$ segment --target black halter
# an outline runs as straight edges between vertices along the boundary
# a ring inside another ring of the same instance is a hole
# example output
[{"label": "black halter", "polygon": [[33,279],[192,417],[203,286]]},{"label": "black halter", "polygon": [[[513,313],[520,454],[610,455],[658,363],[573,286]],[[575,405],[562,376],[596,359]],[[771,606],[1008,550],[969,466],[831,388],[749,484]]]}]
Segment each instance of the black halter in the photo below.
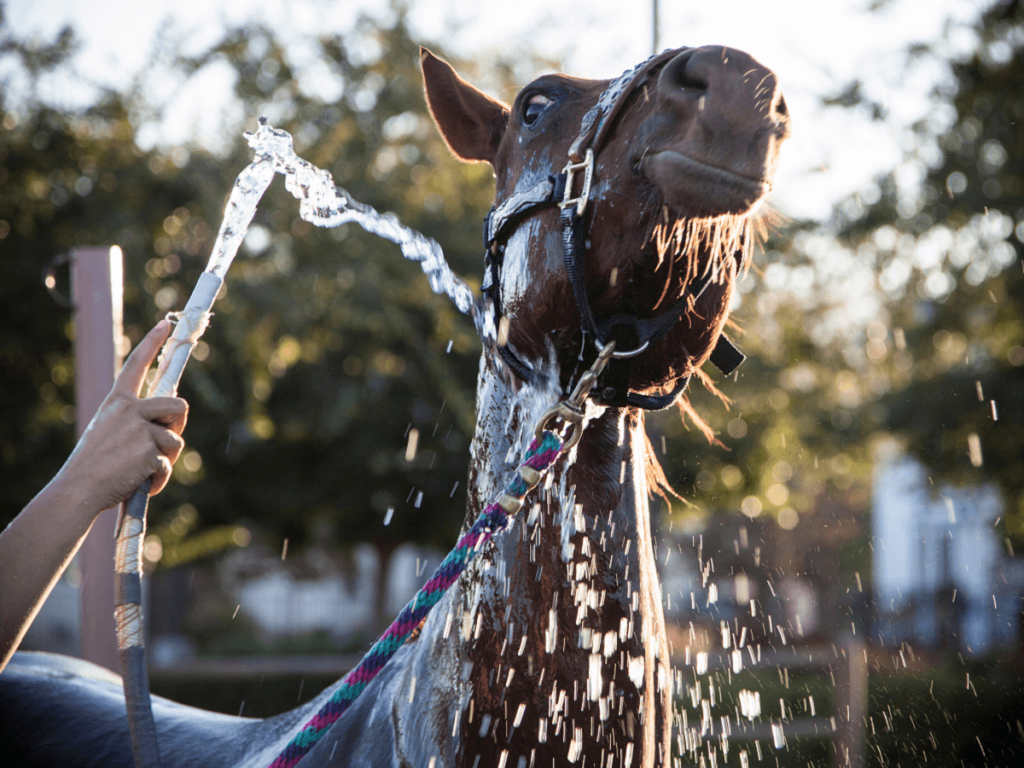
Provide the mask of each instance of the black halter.
[{"label": "black halter", "polygon": [[[580,313],[583,338],[582,361],[588,335],[599,346],[616,340],[616,350],[593,390],[593,396],[600,404],[619,407],[630,406],[648,410],[661,410],[673,405],[687,387],[690,375],[683,377],[672,392],[661,396],[644,395],[629,389],[631,361],[654,341],[662,339],[704,292],[714,273],[710,268],[695,280],[681,298],[667,311],[653,318],[641,319],[631,315],[615,315],[595,321],[586,292],[583,256],[586,249],[583,214],[590,200],[595,155],[600,151],[609,130],[627,98],[654,69],[678,54],[678,50],[670,50],[652,57],[613,81],[583,118],[580,133],[570,149],[568,162],[563,170],[528,189],[515,193],[490,211],[484,221],[485,273],[482,289],[493,301],[496,328],[501,318],[500,273],[506,243],[514,230],[524,219],[545,208],[559,205],[565,269]],[[721,333],[709,358],[727,376],[743,361],[744,355]],[[514,353],[506,343],[499,343],[498,352],[505,364],[524,382],[533,383],[536,378],[534,371]],[[578,195],[573,194],[574,180],[581,172],[583,176],[582,188]]]}]

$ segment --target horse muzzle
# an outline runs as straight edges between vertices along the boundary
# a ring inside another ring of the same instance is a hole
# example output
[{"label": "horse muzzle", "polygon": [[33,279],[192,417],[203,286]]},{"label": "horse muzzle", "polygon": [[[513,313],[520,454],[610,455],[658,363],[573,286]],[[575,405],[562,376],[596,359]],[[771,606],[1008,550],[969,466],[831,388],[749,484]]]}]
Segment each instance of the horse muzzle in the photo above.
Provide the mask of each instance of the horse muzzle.
[{"label": "horse muzzle", "polygon": [[717,46],[683,50],[664,66],[656,82],[657,108],[640,127],[641,138],[634,150],[634,167],[659,188],[668,206],[685,215],[711,216],[749,213],[770,191],[780,145],[789,134],[789,115],[775,75],[743,51]]}]

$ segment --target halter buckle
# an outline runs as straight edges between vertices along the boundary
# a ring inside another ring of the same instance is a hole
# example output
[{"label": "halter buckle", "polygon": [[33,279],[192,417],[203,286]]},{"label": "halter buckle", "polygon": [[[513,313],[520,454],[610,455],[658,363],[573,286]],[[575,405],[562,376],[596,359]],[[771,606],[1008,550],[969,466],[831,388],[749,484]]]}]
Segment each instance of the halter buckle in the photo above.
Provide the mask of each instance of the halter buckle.
[{"label": "halter buckle", "polygon": [[[593,171],[594,156],[592,148],[588,148],[584,160],[578,163],[574,163],[570,160],[562,171],[566,175],[564,195],[559,207],[563,209],[572,205],[576,205],[577,216],[582,216],[589,200]],[[584,170],[583,188],[577,197],[572,197],[573,179],[575,172]]]}]

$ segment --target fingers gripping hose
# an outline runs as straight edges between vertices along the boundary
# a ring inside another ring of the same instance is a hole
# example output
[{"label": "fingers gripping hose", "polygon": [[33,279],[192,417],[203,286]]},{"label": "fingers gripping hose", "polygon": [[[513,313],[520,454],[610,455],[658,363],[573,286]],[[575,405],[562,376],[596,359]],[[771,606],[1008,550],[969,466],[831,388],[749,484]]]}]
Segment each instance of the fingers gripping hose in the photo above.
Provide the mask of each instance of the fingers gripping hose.
[{"label": "fingers gripping hose", "polygon": [[[124,505],[118,529],[115,556],[115,618],[118,652],[122,670],[129,728],[136,768],[160,766],[160,759],[156,731],[152,711],[144,643],[142,604],[142,556],[146,526],[146,517],[151,481],[147,479]],[[191,351],[207,326],[210,315],[209,311],[222,283],[221,279],[209,272],[203,272],[185,309],[176,315],[177,323],[174,332],[162,350],[150,396],[163,396],[175,394],[180,377]]]},{"label": "fingers gripping hose", "polygon": [[[115,562],[115,619],[119,657],[121,662],[129,729],[136,768],[160,768],[160,758],[152,710],[145,654],[141,597],[142,557],[150,484],[147,479],[124,505],[117,531]],[[233,189],[207,269],[200,277],[184,310],[172,316],[177,322],[174,332],[163,348],[149,396],[167,396],[175,394],[185,365],[198,340],[207,327],[211,308],[222,285],[223,277],[235,255],[255,212],[258,202],[276,173],[270,157],[258,156],[240,175]]]}]

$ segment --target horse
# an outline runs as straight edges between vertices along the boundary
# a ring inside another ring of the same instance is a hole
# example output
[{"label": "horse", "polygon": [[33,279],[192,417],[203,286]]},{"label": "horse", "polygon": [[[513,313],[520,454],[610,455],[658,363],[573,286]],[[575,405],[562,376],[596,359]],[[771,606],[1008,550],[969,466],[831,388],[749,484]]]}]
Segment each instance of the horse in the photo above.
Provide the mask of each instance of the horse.
[{"label": "horse", "polygon": [[[780,146],[789,133],[789,116],[775,75],[744,52],[720,46],[667,50],[612,81],[547,74],[528,84],[508,106],[468,84],[448,63],[421,48],[426,105],[455,157],[493,166],[496,202],[485,220],[485,293],[489,299],[477,385],[477,423],[471,447],[467,526],[501,491],[547,410],[573,388],[601,350],[616,350],[585,404],[578,443],[550,470],[506,533],[493,539],[351,707],[303,755],[302,766],[526,767],[571,764],[623,768],[671,764],[674,680],[654,556],[648,496],[667,484],[644,429],[644,412],[676,405],[690,413],[682,390],[694,375],[713,386],[702,368],[709,360],[728,372],[742,358],[723,334],[736,281],[749,257],[758,211],[771,186]],[[0,742],[17,765],[111,766],[133,764],[119,677],[85,662],[48,654],[18,653],[0,678]],[[269,766],[338,689],[341,680],[293,711],[264,720],[214,714],[154,697],[154,714],[163,766]]]}]

